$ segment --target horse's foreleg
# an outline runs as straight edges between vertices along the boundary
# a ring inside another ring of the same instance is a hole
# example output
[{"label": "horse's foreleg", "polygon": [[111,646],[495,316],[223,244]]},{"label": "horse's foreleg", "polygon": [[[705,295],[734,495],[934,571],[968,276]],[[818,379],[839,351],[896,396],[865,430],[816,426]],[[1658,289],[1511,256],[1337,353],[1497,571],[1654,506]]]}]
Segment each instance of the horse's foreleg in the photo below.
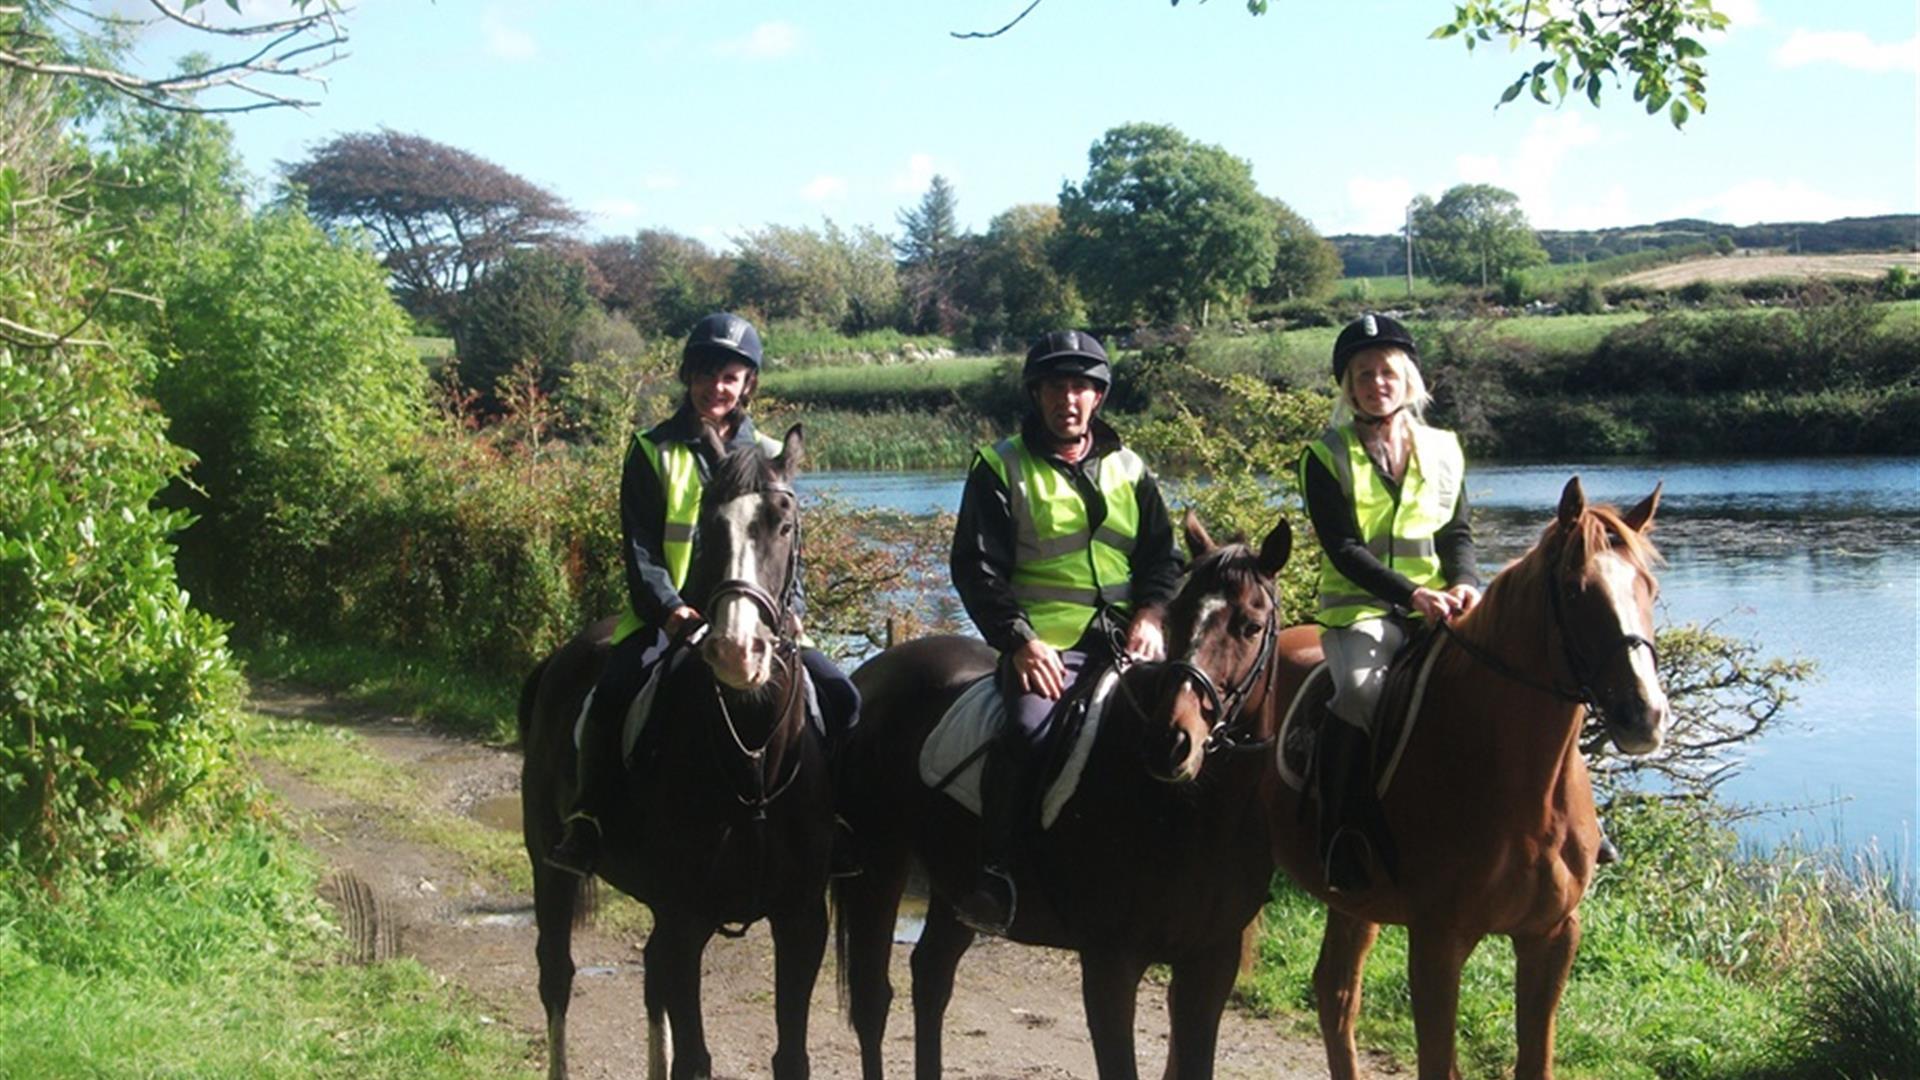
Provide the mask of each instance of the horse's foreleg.
[{"label": "horse's foreleg", "polygon": [[839,975],[845,989],[848,1018],[860,1045],[863,1080],[880,1080],[884,1073],[882,1050],[893,995],[890,972],[893,933],[906,877],[906,866],[897,860],[869,859],[862,875],[838,880],[833,884],[840,940]]},{"label": "horse's foreleg", "polygon": [[[705,1039],[701,1009],[701,957],[712,932],[711,927],[655,908],[655,924],[645,947],[645,995],[650,1031],[649,1069],[658,1068],[657,1057],[667,1057],[665,1043],[670,1037],[673,1051],[668,1064],[670,1080],[701,1080],[711,1075],[711,1059]],[[659,1019],[664,1015],[670,1030],[660,1031]]]},{"label": "horse's foreleg", "polygon": [[1170,1040],[1164,1080],[1209,1080],[1213,1075],[1220,1020],[1240,967],[1241,941],[1237,936],[1173,964],[1167,993],[1170,1024]]},{"label": "horse's foreleg", "polygon": [[1516,935],[1512,937],[1516,958],[1516,1025],[1517,1043],[1516,1080],[1552,1080],[1557,1007],[1568,978],[1580,936],[1580,925],[1577,910],[1552,930],[1540,935]]},{"label": "horse's foreleg", "polygon": [[939,896],[930,898],[922,934],[911,955],[912,1001],[915,1024],[915,1073],[917,1080],[940,1080],[944,1015],[952,996],[956,971],[960,958],[974,941],[974,932],[957,919],[950,904]]},{"label": "horse's foreleg", "polygon": [[533,875],[537,932],[536,955],[539,972],[539,993],[547,1021],[548,1080],[566,1080],[568,1073],[566,1055],[566,1021],[575,970],[570,951],[571,933],[581,879],[548,867],[535,857]]},{"label": "horse's foreleg", "polygon": [[777,1045],[771,1065],[774,1080],[807,1080],[809,1072],[807,1034],[811,997],[825,951],[828,929],[826,902],[822,892],[804,910],[768,917],[775,948],[775,998]]},{"label": "horse's foreleg", "polygon": [[1455,1047],[1460,974],[1465,962],[1479,942],[1477,937],[1464,936],[1450,929],[1414,926],[1409,928],[1409,979],[1417,1042],[1419,1080],[1459,1080],[1455,1059]]},{"label": "horse's foreleg", "polygon": [[1133,1025],[1138,983],[1145,971],[1146,963],[1131,954],[1096,949],[1081,952],[1083,1003],[1099,1076],[1103,1080],[1137,1080]]},{"label": "horse's foreleg", "polygon": [[1355,1031],[1362,1003],[1364,963],[1379,934],[1379,925],[1328,907],[1323,939],[1313,978],[1320,1025],[1332,1080],[1356,1080],[1360,1076]]}]

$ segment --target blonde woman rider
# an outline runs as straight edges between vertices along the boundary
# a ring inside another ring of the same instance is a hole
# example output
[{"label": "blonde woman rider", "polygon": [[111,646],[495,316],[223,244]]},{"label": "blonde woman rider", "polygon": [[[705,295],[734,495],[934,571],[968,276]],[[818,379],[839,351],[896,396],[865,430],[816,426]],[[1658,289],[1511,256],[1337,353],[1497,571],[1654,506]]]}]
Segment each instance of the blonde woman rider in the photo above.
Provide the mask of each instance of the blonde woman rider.
[{"label": "blonde woman rider", "polygon": [[1328,888],[1349,892],[1369,886],[1369,849],[1391,870],[1393,853],[1371,782],[1371,730],[1388,667],[1416,619],[1444,621],[1472,610],[1481,596],[1464,480],[1464,456],[1455,434],[1425,425],[1421,417],[1428,398],[1414,341],[1400,321],[1370,312],[1343,328],[1333,348],[1332,368],[1338,391],[1330,427],[1301,455],[1301,487],[1322,552],[1317,621],[1335,689],[1315,756],[1320,786],[1320,844]]}]

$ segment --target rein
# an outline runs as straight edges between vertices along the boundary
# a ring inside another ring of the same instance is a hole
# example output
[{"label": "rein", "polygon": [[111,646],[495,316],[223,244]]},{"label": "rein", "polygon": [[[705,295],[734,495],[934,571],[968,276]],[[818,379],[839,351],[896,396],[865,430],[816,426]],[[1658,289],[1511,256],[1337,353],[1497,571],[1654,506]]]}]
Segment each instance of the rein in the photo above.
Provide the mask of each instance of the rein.
[{"label": "rein", "polygon": [[[1547,582],[1549,604],[1564,660],[1577,685],[1573,690],[1564,689],[1555,682],[1543,682],[1530,676],[1454,630],[1448,622],[1442,620],[1436,624],[1455,643],[1480,663],[1510,680],[1570,704],[1583,705],[1590,717],[1606,723],[1606,713],[1592,687],[1591,669],[1583,661],[1583,654],[1577,647],[1567,625],[1559,582],[1550,578]],[[1652,656],[1657,673],[1659,666],[1659,654],[1654,642],[1639,634],[1627,633],[1622,635],[1602,657],[1644,646]]]}]

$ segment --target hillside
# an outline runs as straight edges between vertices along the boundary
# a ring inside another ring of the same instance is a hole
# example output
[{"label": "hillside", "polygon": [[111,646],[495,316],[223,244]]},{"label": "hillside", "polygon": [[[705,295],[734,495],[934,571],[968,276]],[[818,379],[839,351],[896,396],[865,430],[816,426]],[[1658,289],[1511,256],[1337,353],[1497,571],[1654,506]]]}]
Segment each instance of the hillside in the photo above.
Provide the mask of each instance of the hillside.
[{"label": "hillside", "polygon": [[1920,254],[1905,252],[1826,255],[1785,255],[1744,251],[1731,256],[1712,255],[1643,270],[1614,279],[1615,285],[1637,285],[1662,289],[1678,287],[1697,281],[1720,283],[1767,279],[1852,278],[1878,279],[1894,266],[1904,266],[1910,273],[1920,273]]}]

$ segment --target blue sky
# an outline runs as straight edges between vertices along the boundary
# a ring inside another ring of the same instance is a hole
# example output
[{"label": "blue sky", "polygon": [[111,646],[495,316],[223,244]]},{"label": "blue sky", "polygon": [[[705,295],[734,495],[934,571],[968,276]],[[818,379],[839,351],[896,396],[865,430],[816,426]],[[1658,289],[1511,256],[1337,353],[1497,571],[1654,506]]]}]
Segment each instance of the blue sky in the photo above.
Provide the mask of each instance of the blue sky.
[{"label": "blue sky", "polygon": [[1452,11],[1450,0],[1282,0],[1257,19],[1237,0],[1045,0],[1024,23],[995,41],[956,41],[948,31],[998,27],[1026,0],[813,0],[809,2],[509,0],[366,0],[347,17],[351,56],[333,66],[318,109],[241,115],[232,120],[247,165],[263,176],[335,134],[384,126],[461,146],[555,191],[588,216],[588,238],[662,226],[726,247],[727,238],[768,223],[870,225],[887,232],[937,172],[956,184],[962,223],[977,230],[1009,205],[1056,200],[1062,182],[1085,177],[1088,147],[1108,128],[1133,121],[1165,123],[1250,161],[1261,190],[1288,202],[1325,233],[1393,231],[1409,198],[1470,180],[1513,189],[1536,227],[1587,228],[1698,216],[1738,225],[1920,210],[1916,104],[1920,50],[1914,0],[1717,0],[1734,26],[1708,40],[1709,109],[1678,132],[1609,84],[1603,107],[1493,103],[1530,56],[1426,38]]}]

